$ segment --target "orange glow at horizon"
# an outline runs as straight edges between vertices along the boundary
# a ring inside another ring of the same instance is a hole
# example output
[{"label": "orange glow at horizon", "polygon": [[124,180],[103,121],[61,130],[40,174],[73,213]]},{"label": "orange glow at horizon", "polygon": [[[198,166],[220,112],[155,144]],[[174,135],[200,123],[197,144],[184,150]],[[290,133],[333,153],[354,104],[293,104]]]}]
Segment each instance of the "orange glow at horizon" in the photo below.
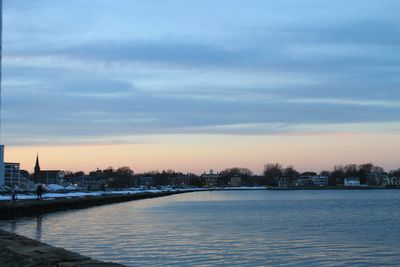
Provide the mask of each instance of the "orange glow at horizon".
[{"label": "orange glow at horizon", "polygon": [[370,162],[390,170],[400,167],[400,160],[399,155],[400,147],[399,136],[395,134],[328,134],[324,135],[268,135],[244,136],[222,135],[181,135],[159,136],[155,143],[135,144],[86,145],[66,146],[38,146],[16,147],[6,146],[5,155],[5,160],[11,162],[21,162],[21,168],[32,172],[35,163],[36,153],[39,153],[41,169],[56,169],[88,172],[100,168],[129,166],[137,173],[153,170],[165,170],[170,169],[183,172],[191,172],[199,174],[210,169],[217,171],[232,167],[243,167],[248,168],[256,174],[260,174],[265,163],[278,162],[285,166],[290,165],[301,171],[312,170],[317,171],[325,169],[331,170],[336,164],[363,163]]}]

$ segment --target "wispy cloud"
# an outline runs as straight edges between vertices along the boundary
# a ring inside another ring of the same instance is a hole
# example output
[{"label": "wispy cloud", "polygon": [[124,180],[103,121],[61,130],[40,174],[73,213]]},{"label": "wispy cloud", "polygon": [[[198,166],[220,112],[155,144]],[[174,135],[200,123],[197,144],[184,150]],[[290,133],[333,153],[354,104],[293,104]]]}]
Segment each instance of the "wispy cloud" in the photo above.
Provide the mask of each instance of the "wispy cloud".
[{"label": "wispy cloud", "polygon": [[361,124],[360,131],[397,131],[400,115],[399,71],[400,55],[400,27],[394,7],[400,7],[396,1],[350,3],[343,1],[328,3],[317,1],[266,1],[193,1],[184,4],[180,1],[61,1],[40,0],[31,2],[16,0],[5,4],[4,107],[4,137],[12,144],[38,143],[127,142],[137,136],[153,134],[288,134],[323,131],[328,132],[353,132]]}]

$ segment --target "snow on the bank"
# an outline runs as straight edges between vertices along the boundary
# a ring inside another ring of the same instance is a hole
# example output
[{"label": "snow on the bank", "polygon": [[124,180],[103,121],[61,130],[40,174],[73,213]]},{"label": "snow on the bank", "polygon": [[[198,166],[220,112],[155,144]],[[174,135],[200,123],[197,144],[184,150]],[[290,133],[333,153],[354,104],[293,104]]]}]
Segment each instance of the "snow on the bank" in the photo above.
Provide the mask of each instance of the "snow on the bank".
[{"label": "snow on the bank", "polygon": [[[134,188],[130,190],[115,191],[117,190],[110,191],[106,191],[84,192],[69,192],[63,193],[51,192],[43,194],[43,199],[66,198],[85,197],[89,196],[112,195],[125,195],[141,193],[156,193],[167,192],[188,191],[184,189],[163,189],[157,190],[159,189],[142,190]],[[34,194],[17,194],[17,199],[22,200],[26,200],[35,199],[38,197]],[[8,200],[12,199],[10,195],[0,195],[0,201],[4,200]],[[62,190],[65,188],[61,186]],[[53,188],[58,188],[56,187],[50,187]],[[187,190],[192,190],[191,188]]]},{"label": "snow on the bank", "polygon": [[[58,191],[62,191],[67,188],[57,185],[48,185],[46,189],[53,191],[43,194],[43,198],[48,200],[56,198],[67,198],[86,197],[90,196],[113,195],[125,195],[141,193],[156,193],[167,192],[190,191],[206,191],[211,189],[236,190],[256,190],[265,189],[265,187],[238,187],[216,188],[199,188],[177,189],[168,188],[162,189],[152,189],[144,190],[135,188],[124,190],[97,191],[91,192],[78,192],[80,191],[72,192],[55,192]],[[17,199],[22,200],[28,200],[35,199],[38,197],[34,194],[17,194]],[[0,201],[9,200],[11,199],[11,195],[0,195]]]}]

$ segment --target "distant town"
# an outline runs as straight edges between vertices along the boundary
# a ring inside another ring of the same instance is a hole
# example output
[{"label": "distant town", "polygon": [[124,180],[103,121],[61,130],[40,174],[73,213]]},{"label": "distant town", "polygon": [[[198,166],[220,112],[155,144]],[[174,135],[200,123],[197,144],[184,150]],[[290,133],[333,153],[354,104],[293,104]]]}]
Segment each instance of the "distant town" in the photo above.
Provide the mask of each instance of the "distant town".
[{"label": "distant town", "polygon": [[60,170],[45,170],[41,169],[38,155],[35,163],[34,172],[30,173],[25,170],[20,170],[20,163],[4,162],[4,179],[0,181],[0,188],[2,192],[16,189],[22,191],[32,191],[39,184],[65,190],[79,190],[90,191],[123,188],[139,188],[146,189],[166,187],[183,188],[253,187],[288,188],[330,188],[355,187],[359,188],[400,187],[400,168],[389,172],[380,167],[370,163],[362,164],[350,164],[343,166],[336,166],[331,170],[322,171],[318,173],[312,171],[306,172],[299,172],[293,166],[284,167],[277,163],[264,165],[263,175],[254,175],[248,168],[228,168],[219,172],[210,170],[200,175],[178,172],[173,170],[153,171],[137,174],[129,167],[109,168],[102,170],[98,169],[87,173],[81,171],[75,172]]}]

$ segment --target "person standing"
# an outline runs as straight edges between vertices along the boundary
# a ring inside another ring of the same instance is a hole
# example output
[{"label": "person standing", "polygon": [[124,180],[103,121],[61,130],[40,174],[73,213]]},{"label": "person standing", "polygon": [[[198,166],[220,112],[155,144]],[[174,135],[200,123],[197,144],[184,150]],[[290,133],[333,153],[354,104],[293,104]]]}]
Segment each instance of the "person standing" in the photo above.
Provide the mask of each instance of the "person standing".
[{"label": "person standing", "polygon": [[42,194],[43,196],[43,186],[40,184],[38,184],[36,190],[37,198],[38,200],[42,200],[43,199]]},{"label": "person standing", "polygon": [[15,187],[13,187],[11,191],[11,193],[12,201],[15,202],[17,198],[17,192]]}]

